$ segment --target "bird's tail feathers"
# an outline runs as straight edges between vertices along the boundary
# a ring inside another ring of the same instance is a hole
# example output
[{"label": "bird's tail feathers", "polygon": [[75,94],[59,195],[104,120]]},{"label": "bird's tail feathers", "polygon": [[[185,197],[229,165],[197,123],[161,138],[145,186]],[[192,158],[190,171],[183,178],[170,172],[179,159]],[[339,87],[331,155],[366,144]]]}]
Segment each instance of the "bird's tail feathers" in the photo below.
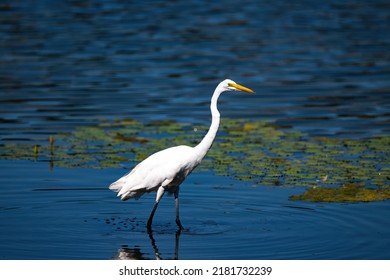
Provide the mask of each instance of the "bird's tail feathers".
[{"label": "bird's tail feathers", "polygon": [[109,189],[115,192],[120,192],[120,191],[123,187],[124,186],[123,182],[122,182],[119,180],[113,183],[109,186]]},{"label": "bird's tail feathers", "polygon": [[124,201],[130,198],[135,198],[137,199],[142,196],[145,192],[145,190],[135,188],[132,190],[124,190],[123,188],[125,185],[123,181],[119,180],[110,185],[109,188],[111,190],[118,193],[117,195],[118,197],[120,196],[122,201]]}]

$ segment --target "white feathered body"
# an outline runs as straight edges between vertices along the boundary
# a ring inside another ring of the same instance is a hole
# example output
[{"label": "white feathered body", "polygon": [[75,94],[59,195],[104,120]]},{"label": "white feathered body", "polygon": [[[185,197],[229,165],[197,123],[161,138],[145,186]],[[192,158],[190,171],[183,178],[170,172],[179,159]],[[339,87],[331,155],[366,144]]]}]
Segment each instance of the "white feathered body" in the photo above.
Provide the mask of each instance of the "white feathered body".
[{"label": "white feathered body", "polygon": [[220,122],[220,115],[217,106],[218,99],[222,92],[235,90],[255,93],[250,89],[246,88],[238,84],[231,80],[227,79],[219,83],[212,96],[210,106],[212,121],[209,130],[200,143],[196,147],[180,146],[172,147],[153,154],[134,167],[132,171],[110,185],[109,189],[116,191],[123,201],[132,198],[137,198],[148,192],[157,191],[156,199],[147,223],[148,232],[151,232],[152,221],[159,202],[165,192],[174,193],[175,197],[176,217],[176,222],[179,227],[179,231],[183,229],[179,217],[179,202],[178,197],[180,185],[185,179],[201,161],[210,149],[216,136]]},{"label": "white feathered body", "polygon": [[143,195],[144,193],[156,191],[161,185],[167,191],[171,193],[175,192],[176,190],[185,179],[200,162],[203,157],[195,156],[198,152],[196,148],[182,145],[166,149],[153,154],[134,167],[131,172],[122,177],[110,185],[108,189],[118,192],[118,196],[121,196],[121,200],[126,200],[130,198],[137,198]]}]

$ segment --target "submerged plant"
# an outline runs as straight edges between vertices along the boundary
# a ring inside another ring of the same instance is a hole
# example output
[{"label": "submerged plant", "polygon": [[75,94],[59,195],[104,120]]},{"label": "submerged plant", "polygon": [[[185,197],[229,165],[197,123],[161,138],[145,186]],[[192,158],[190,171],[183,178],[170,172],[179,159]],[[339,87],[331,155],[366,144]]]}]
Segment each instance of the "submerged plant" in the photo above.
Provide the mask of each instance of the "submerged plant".
[{"label": "submerged plant", "polygon": [[[213,147],[197,171],[211,170],[219,175],[230,176],[238,180],[251,181],[260,185],[269,185],[281,187],[308,187],[306,194],[290,197],[294,199],[317,201],[364,201],[388,199],[388,192],[390,177],[390,136],[381,135],[365,139],[312,138],[297,131],[281,129],[271,122],[224,118],[221,123],[221,129]],[[146,125],[131,119],[110,121],[102,120],[95,127],[78,127],[71,133],[55,135],[39,143],[27,143],[23,144],[7,143],[0,145],[0,159],[15,160],[22,159],[50,162],[50,166],[103,168],[116,167],[125,162],[133,161],[134,165],[154,152],[168,147],[182,144],[189,145],[197,145],[209,127],[178,123],[174,121],[153,122]],[[353,189],[349,186],[360,186]]]}]

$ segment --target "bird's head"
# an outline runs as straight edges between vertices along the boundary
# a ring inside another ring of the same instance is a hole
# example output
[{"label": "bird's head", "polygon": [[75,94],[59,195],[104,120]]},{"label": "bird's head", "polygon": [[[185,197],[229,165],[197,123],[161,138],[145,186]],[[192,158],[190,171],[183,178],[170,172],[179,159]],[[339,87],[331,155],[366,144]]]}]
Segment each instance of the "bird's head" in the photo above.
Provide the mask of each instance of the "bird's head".
[{"label": "bird's head", "polygon": [[235,82],[229,79],[226,79],[220,83],[220,86],[226,91],[242,91],[250,93],[254,93],[254,91]]}]

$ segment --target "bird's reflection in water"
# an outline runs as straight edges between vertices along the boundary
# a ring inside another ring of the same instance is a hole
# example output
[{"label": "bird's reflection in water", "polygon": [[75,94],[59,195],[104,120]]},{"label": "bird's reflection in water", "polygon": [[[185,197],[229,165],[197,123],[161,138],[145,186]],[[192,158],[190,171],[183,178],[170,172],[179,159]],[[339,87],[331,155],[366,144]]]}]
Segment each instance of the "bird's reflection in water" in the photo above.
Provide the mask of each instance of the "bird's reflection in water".
[{"label": "bird's reflection in water", "polygon": [[145,260],[149,258],[145,258],[144,254],[142,253],[140,248],[133,248],[124,247],[120,248],[116,254],[115,253],[114,259],[119,260]]},{"label": "bird's reflection in water", "polygon": [[[135,248],[121,247],[118,251],[114,257],[114,259],[123,260],[144,260],[148,259],[145,254],[141,252],[141,249],[137,247]],[[146,234],[148,234],[152,247],[154,251],[155,257],[158,260],[162,260],[161,254],[158,248],[155,238],[154,239],[153,231],[150,231]],[[181,230],[177,230],[175,235],[174,256],[173,260],[178,260],[179,240],[181,234]]]}]

